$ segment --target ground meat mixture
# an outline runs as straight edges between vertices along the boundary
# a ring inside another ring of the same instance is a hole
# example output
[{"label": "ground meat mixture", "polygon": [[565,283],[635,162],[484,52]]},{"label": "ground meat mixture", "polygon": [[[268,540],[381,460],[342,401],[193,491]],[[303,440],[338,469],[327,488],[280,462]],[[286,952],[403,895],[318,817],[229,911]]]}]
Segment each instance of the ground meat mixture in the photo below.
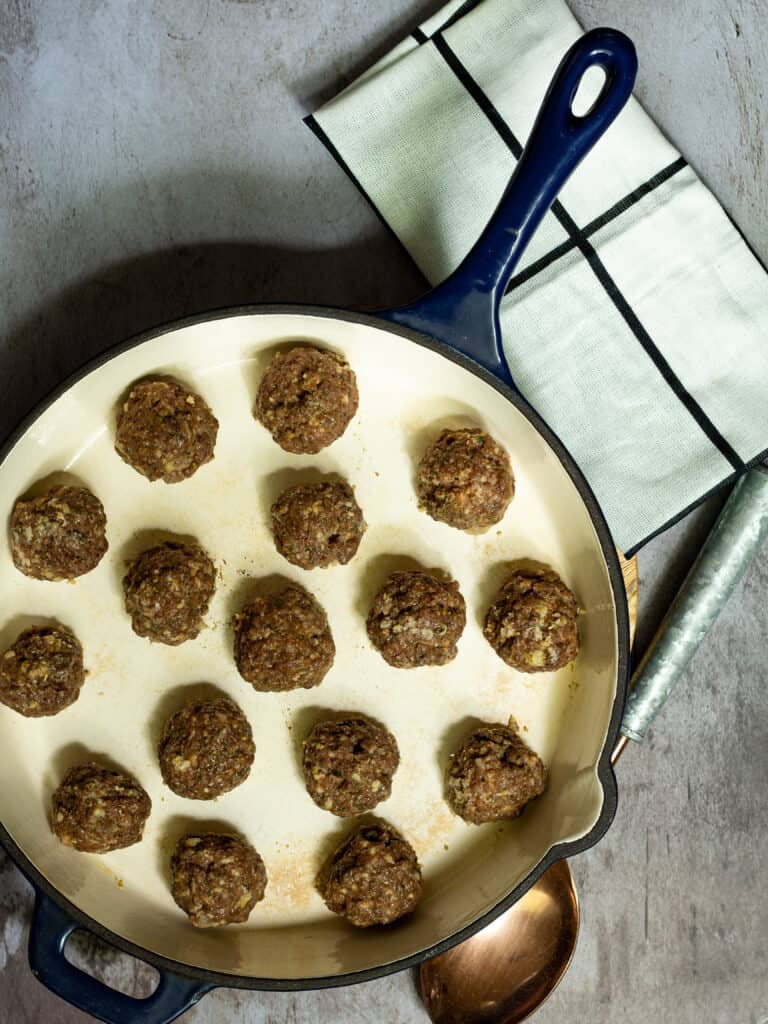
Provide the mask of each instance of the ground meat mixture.
[{"label": "ground meat mixture", "polygon": [[38,626],[25,629],[0,659],[0,701],[25,716],[34,717],[54,715],[70,705],[78,698],[85,676],[81,643],[68,628],[61,626]]},{"label": "ground meat mixture", "polygon": [[279,592],[258,597],[247,605],[234,617],[234,654],[237,667],[242,677],[260,691],[284,691],[319,686],[332,665],[335,655],[335,646],[326,614],[314,597],[298,585],[291,584]]},{"label": "ground meat mixture", "polygon": [[308,792],[318,806],[341,817],[347,817],[365,813],[390,796],[392,779],[399,763],[399,750],[394,736],[379,724],[357,716],[340,720],[319,722],[304,741],[302,768]]},{"label": "ground meat mixture", "polygon": [[375,598],[367,618],[367,629],[370,640],[390,665],[401,668],[446,664],[456,656],[458,642],[466,623],[466,608],[464,599],[455,581],[446,582],[421,571],[406,571],[391,574]]},{"label": "ground meat mixture", "polygon": [[485,618],[484,635],[493,648],[506,663],[517,670],[529,673],[551,671],[564,667],[576,657],[578,650],[577,616],[578,606],[575,597],[553,570],[519,570],[514,572],[501,589]]},{"label": "ground meat mixture", "polygon": [[392,826],[382,823],[362,826],[338,848],[319,883],[322,895],[329,909],[359,927],[388,924],[413,911],[419,902],[422,888],[421,870],[415,852],[409,843]]},{"label": "ground meat mixture", "polygon": [[365,522],[350,485],[344,482],[321,482],[290,487],[275,501],[271,511],[273,532],[277,549],[289,562],[305,569],[329,566],[336,563],[345,564],[355,555],[365,530]]},{"label": "ground meat mixture", "polygon": [[149,796],[133,778],[124,772],[111,770],[94,763],[85,763],[69,770],[52,797],[52,819],[53,831],[62,843],[83,852],[102,853],[132,845],[140,841],[152,806]]},{"label": "ground meat mixture", "polygon": [[188,478],[201,466],[213,458],[219,423],[204,399],[170,379],[145,379],[134,384],[118,415],[115,447],[119,455],[131,466],[151,481],[161,479],[168,483],[175,483]]},{"label": "ground meat mixture", "polygon": [[85,487],[67,486],[54,486],[38,497],[17,500],[10,518],[10,547],[14,564],[23,574],[37,579],[56,581],[71,579],[81,576],[96,567],[108,549],[104,508],[98,498]]},{"label": "ground meat mixture", "polygon": [[434,519],[461,530],[484,529],[500,522],[514,494],[514,480],[508,453],[489,434],[477,428],[454,430],[444,430],[435,442],[424,453],[417,471],[417,489],[420,506]]},{"label": "ground meat mixture", "polygon": [[358,405],[358,391],[354,372],[342,357],[332,352],[309,347],[297,347],[285,352],[277,352],[262,379],[257,397],[255,416],[270,432],[277,443],[288,452],[302,454],[315,454],[340,437],[357,411]]},{"label": "ground meat mixture", "polygon": [[161,771],[164,782],[177,794],[183,797],[203,800],[216,798],[240,785],[249,775],[254,758],[255,750],[250,724],[237,704],[226,696],[218,698],[192,701],[170,717],[163,730],[158,750]]},{"label": "ground meat mixture", "polygon": [[212,927],[245,922],[256,904],[264,897],[267,883],[266,869],[260,856],[248,842],[235,835],[215,833],[187,834],[179,840],[171,861],[172,895],[176,903],[187,914],[194,927]]},{"label": "ground meat mixture", "polygon": [[175,646],[199,635],[215,586],[215,569],[212,560],[200,546],[194,543],[164,542],[143,552],[135,559],[123,581],[125,607],[131,617],[134,632],[153,641]]},{"label": "ground meat mixture", "polygon": [[467,738],[451,761],[447,777],[447,798],[453,810],[467,822],[478,824],[517,817],[531,800],[540,795],[546,787],[547,773],[541,760],[512,729],[500,724],[483,726],[475,731]]}]

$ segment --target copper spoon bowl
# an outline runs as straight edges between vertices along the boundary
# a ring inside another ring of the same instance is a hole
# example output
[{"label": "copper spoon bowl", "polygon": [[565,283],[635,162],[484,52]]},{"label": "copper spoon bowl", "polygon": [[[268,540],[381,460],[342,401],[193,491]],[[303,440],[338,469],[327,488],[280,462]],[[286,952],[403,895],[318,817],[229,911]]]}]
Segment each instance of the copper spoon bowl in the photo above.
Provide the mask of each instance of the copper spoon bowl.
[{"label": "copper spoon bowl", "polygon": [[[438,1024],[518,1024],[532,1014],[557,986],[573,957],[579,930],[579,903],[568,862],[560,861],[547,870],[533,887],[505,913],[472,938],[420,966],[421,995],[431,1019]],[[734,488],[715,526],[634,675],[622,725],[622,734],[610,758],[614,765],[631,739],[641,743],[648,729],[739,579],[752,561],[768,533],[768,470],[761,466],[749,471]],[[624,564],[627,579],[631,563]],[[630,606],[633,594],[628,586]]]},{"label": "copper spoon bowl", "polygon": [[578,898],[568,863],[564,860],[555,863],[515,905],[470,940],[423,964],[420,971],[421,995],[432,1020],[444,1024],[509,1024],[523,1020],[538,1008],[556,986],[567,969],[575,949],[579,926]]},{"label": "copper spoon bowl", "polygon": [[[562,859],[550,867],[527,893],[506,912],[470,940],[423,964],[420,970],[421,995],[432,1020],[440,1024],[518,1024],[535,1011],[553,991],[567,970],[576,947],[580,920],[579,903],[574,881],[568,862]],[[622,735],[610,759],[614,765],[628,743]]]}]

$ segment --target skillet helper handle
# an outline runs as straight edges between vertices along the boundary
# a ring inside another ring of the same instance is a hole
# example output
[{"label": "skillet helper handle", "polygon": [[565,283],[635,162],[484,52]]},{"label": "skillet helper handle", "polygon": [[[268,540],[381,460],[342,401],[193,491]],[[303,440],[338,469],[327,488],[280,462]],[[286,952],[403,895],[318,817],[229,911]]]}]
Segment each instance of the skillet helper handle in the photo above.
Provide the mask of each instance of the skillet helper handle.
[{"label": "skillet helper handle", "polygon": [[66,1001],[107,1024],[169,1024],[193,1005],[214,986],[168,972],[160,972],[160,981],[155,991],[146,999],[135,998],[116,991],[73,965],[65,958],[64,949],[71,934],[79,925],[42,892],[37,891],[29,942],[29,959],[33,974],[48,988]]},{"label": "skillet helper handle", "polygon": [[635,684],[629,695],[620,732],[631,741],[642,742],[649,728],[736,585],[756,556],[763,542],[768,536],[768,468],[760,465],[745,474],[735,486],[702,549],[635,674]]},{"label": "skillet helper handle", "polygon": [[[633,43],[619,31],[603,28],[587,32],[568,51],[554,75],[524,149],[504,193],[486,228],[457,269],[441,284],[411,305],[379,314],[385,319],[437,337],[508,384],[512,382],[502,349],[499,316],[500,303],[511,276],[538,225],[571,174],[617,116],[631,95],[637,71],[637,59]],[[584,73],[593,66],[605,70],[605,83],[591,108],[583,115],[573,114],[572,103]]]}]

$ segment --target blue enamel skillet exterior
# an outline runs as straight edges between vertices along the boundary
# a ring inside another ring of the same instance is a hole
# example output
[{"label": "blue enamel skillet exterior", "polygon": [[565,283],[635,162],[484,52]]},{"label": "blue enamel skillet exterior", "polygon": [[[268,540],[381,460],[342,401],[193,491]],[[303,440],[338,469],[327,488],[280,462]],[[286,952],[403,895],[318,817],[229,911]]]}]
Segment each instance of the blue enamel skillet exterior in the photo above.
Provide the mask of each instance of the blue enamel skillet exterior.
[{"label": "blue enamel skillet exterior", "polygon": [[[471,251],[451,276],[422,298],[407,307],[380,314],[387,319],[437,338],[490,372],[498,381],[514,387],[502,350],[498,310],[507,285],[537,227],[567,179],[619,113],[630,96],[637,70],[637,60],[631,40],[614,30],[597,29],[585,35],[566,54],[551,83],[514,174],[492,218]],[[577,117],[570,108],[584,73],[591,67],[601,67],[605,73],[604,86],[589,112]]]},{"label": "blue enamel skillet exterior", "polygon": [[[88,917],[53,888],[0,824],[0,841],[37,889],[28,953],[33,972],[45,985],[72,1004],[108,1024],[169,1024],[214,987],[290,990],[337,986],[367,980],[411,967],[444,951],[486,926],[524,894],[550,865],[596,844],[608,828],[616,810],[616,782],[608,759],[618,733],[626,696],[629,647],[627,613],[620,566],[607,526],[589,486],[561,442],[517,393],[501,349],[499,305],[510,278],[536,228],[568,177],[617,116],[631,94],[638,65],[633,45],[622,33],[600,28],[584,35],[566,54],[550,86],[524,152],[491,221],[461,265],[445,282],[411,305],[374,316],[323,308],[262,306],[237,309],[238,313],[302,312],[382,326],[446,356],[487,381],[523,413],[551,447],[574,482],[594,524],[609,571],[616,605],[619,645],[617,691],[603,754],[597,768],[604,794],[602,813],[592,830],[579,841],[557,845],[505,899],[473,924],[414,956],[354,974],[289,980],[232,976],[194,968],[133,945]],[[136,999],[114,991],[70,964],[64,955],[65,944],[75,928],[83,928],[158,968],[161,983],[148,999]],[[168,331],[168,324],[124,343],[88,364],[43,401],[6,441],[0,451],[0,462],[42,410],[97,366],[125,350]],[[573,99],[586,69],[597,66],[605,70],[605,84],[591,109],[581,117],[572,112]],[[174,326],[217,319],[227,313],[220,310]]]}]

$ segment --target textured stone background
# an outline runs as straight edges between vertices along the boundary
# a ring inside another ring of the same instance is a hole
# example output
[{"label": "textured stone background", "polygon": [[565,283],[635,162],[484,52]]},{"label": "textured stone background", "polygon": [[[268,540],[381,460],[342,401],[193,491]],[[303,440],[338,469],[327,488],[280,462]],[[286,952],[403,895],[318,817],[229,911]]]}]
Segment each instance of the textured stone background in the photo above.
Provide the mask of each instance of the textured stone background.
[{"label": "textured stone background", "polygon": [[[265,298],[375,306],[406,299],[420,287],[407,261],[300,119],[331,95],[438,5],[416,0],[395,0],[379,6],[365,0],[67,0],[5,0],[0,6],[0,150],[3,196],[0,207],[0,379],[3,383],[0,435],[45,391],[92,353],[152,323],[215,306]],[[564,1020],[752,1024],[768,1019],[768,933],[766,839],[768,828],[768,672],[764,656],[768,550],[727,607],[643,750],[630,750],[620,767],[621,805],[615,825],[602,844],[572,864],[582,898],[583,930],[574,962],[559,990],[535,1018],[543,1024]],[[764,259],[768,260],[764,94],[768,77],[768,14],[762,0],[634,0],[573,0],[585,24],[609,23],[629,31],[640,51],[639,96],[730,211]],[[190,1024],[427,1021],[410,974],[350,989],[293,995],[216,992],[188,1014]],[[32,891],[7,861],[0,870],[0,1020],[13,1024],[75,1024],[87,1019],[38,986],[27,970],[25,946]],[[640,648],[646,644],[720,505],[717,499],[643,551]],[[145,992],[147,972],[126,958],[85,943],[76,955],[117,984]]]}]

